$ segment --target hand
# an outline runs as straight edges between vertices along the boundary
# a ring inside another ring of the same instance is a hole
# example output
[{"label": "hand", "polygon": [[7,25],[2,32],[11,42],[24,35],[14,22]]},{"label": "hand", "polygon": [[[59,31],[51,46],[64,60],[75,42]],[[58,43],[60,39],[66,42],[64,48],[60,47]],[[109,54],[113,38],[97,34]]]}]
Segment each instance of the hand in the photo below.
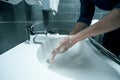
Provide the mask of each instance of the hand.
[{"label": "hand", "polygon": [[75,43],[73,43],[73,36],[67,36],[67,37],[63,39],[57,47],[53,50],[51,58],[49,61],[51,62],[49,63],[53,63],[55,56],[59,53],[63,53],[73,46]]}]

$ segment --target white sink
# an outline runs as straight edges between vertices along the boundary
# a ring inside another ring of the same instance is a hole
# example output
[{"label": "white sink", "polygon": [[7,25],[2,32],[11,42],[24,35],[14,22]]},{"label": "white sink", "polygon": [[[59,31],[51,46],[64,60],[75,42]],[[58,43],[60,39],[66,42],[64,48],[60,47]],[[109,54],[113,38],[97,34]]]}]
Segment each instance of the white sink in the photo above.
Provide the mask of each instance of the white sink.
[{"label": "white sink", "polygon": [[64,38],[63,36],[57,36],[59,37],[54,36],[50,37],[49,35],[48,41],[43,44],[41,49],[40,47],[37,54],[37,56],[39,61],[42,65],[48,69],[49,69],[57,74],[76,80],[120,80],[120,74],[112,67],[107,63],[99,56],[95,53],[100,53],[89,41],[88,39],[81,41],[76,44],[64,54],[58,54],[55,59],[54,63],[52,64],[47,63],[47,61],[49,58],[52,52],[52,51],[57,44],[58,44],[60,40]]}]

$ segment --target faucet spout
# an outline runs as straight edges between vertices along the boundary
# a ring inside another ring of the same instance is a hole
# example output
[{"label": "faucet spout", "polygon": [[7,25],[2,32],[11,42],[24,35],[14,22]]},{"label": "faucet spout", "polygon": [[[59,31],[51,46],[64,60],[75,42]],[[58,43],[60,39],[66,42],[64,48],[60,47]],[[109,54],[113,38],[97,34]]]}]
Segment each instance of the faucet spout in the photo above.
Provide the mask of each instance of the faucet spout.
[{"label": "faucet spout", "polygon": [[[30,42],[37,44],[42,44],[43,40],[42,38],[44,38],[44,40],[47,36],[47,31],[42,25],[41,27],[42,22],[37,22],[29,26],[27,26],[28,38],[27,43],[32,43]],[[39,40],[36,39],[40,38],[39,39]],[[40,36],[41,35],[43,36]]]}]

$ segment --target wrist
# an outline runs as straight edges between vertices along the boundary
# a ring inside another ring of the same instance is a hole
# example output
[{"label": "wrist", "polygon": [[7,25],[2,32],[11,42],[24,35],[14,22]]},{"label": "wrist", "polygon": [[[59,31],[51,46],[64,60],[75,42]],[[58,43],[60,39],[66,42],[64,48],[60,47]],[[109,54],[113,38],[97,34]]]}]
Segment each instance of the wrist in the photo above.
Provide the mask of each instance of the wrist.
[{"label": "wrist", "polygon": [[82,33],[78,33],[74,35],[72,35],[72,37],[71,41],[74,43],[76,43],[85,39],[86,37],[87,39],[86,35],[80,34]]},{"label": "wrist", "polygon": [[77,43],[78,41],[76,37],[76,35],[70,35],[70,42],[73,44]]}]

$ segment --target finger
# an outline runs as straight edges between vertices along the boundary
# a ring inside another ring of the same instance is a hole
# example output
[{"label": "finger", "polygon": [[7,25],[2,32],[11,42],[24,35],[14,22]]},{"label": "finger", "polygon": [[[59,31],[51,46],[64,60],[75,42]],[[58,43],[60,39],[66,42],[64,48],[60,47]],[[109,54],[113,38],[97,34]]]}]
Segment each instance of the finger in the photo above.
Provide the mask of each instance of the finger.
[{"label": "finger", "polygon": [[63,50],[62,54],[63,53],[65,53],[68,49],[67,45]]},{"label": "finger", "polygon": [[57,53],[57,50],[55,49],[52,53],[51,62],[52,64],[54,60]]}]

